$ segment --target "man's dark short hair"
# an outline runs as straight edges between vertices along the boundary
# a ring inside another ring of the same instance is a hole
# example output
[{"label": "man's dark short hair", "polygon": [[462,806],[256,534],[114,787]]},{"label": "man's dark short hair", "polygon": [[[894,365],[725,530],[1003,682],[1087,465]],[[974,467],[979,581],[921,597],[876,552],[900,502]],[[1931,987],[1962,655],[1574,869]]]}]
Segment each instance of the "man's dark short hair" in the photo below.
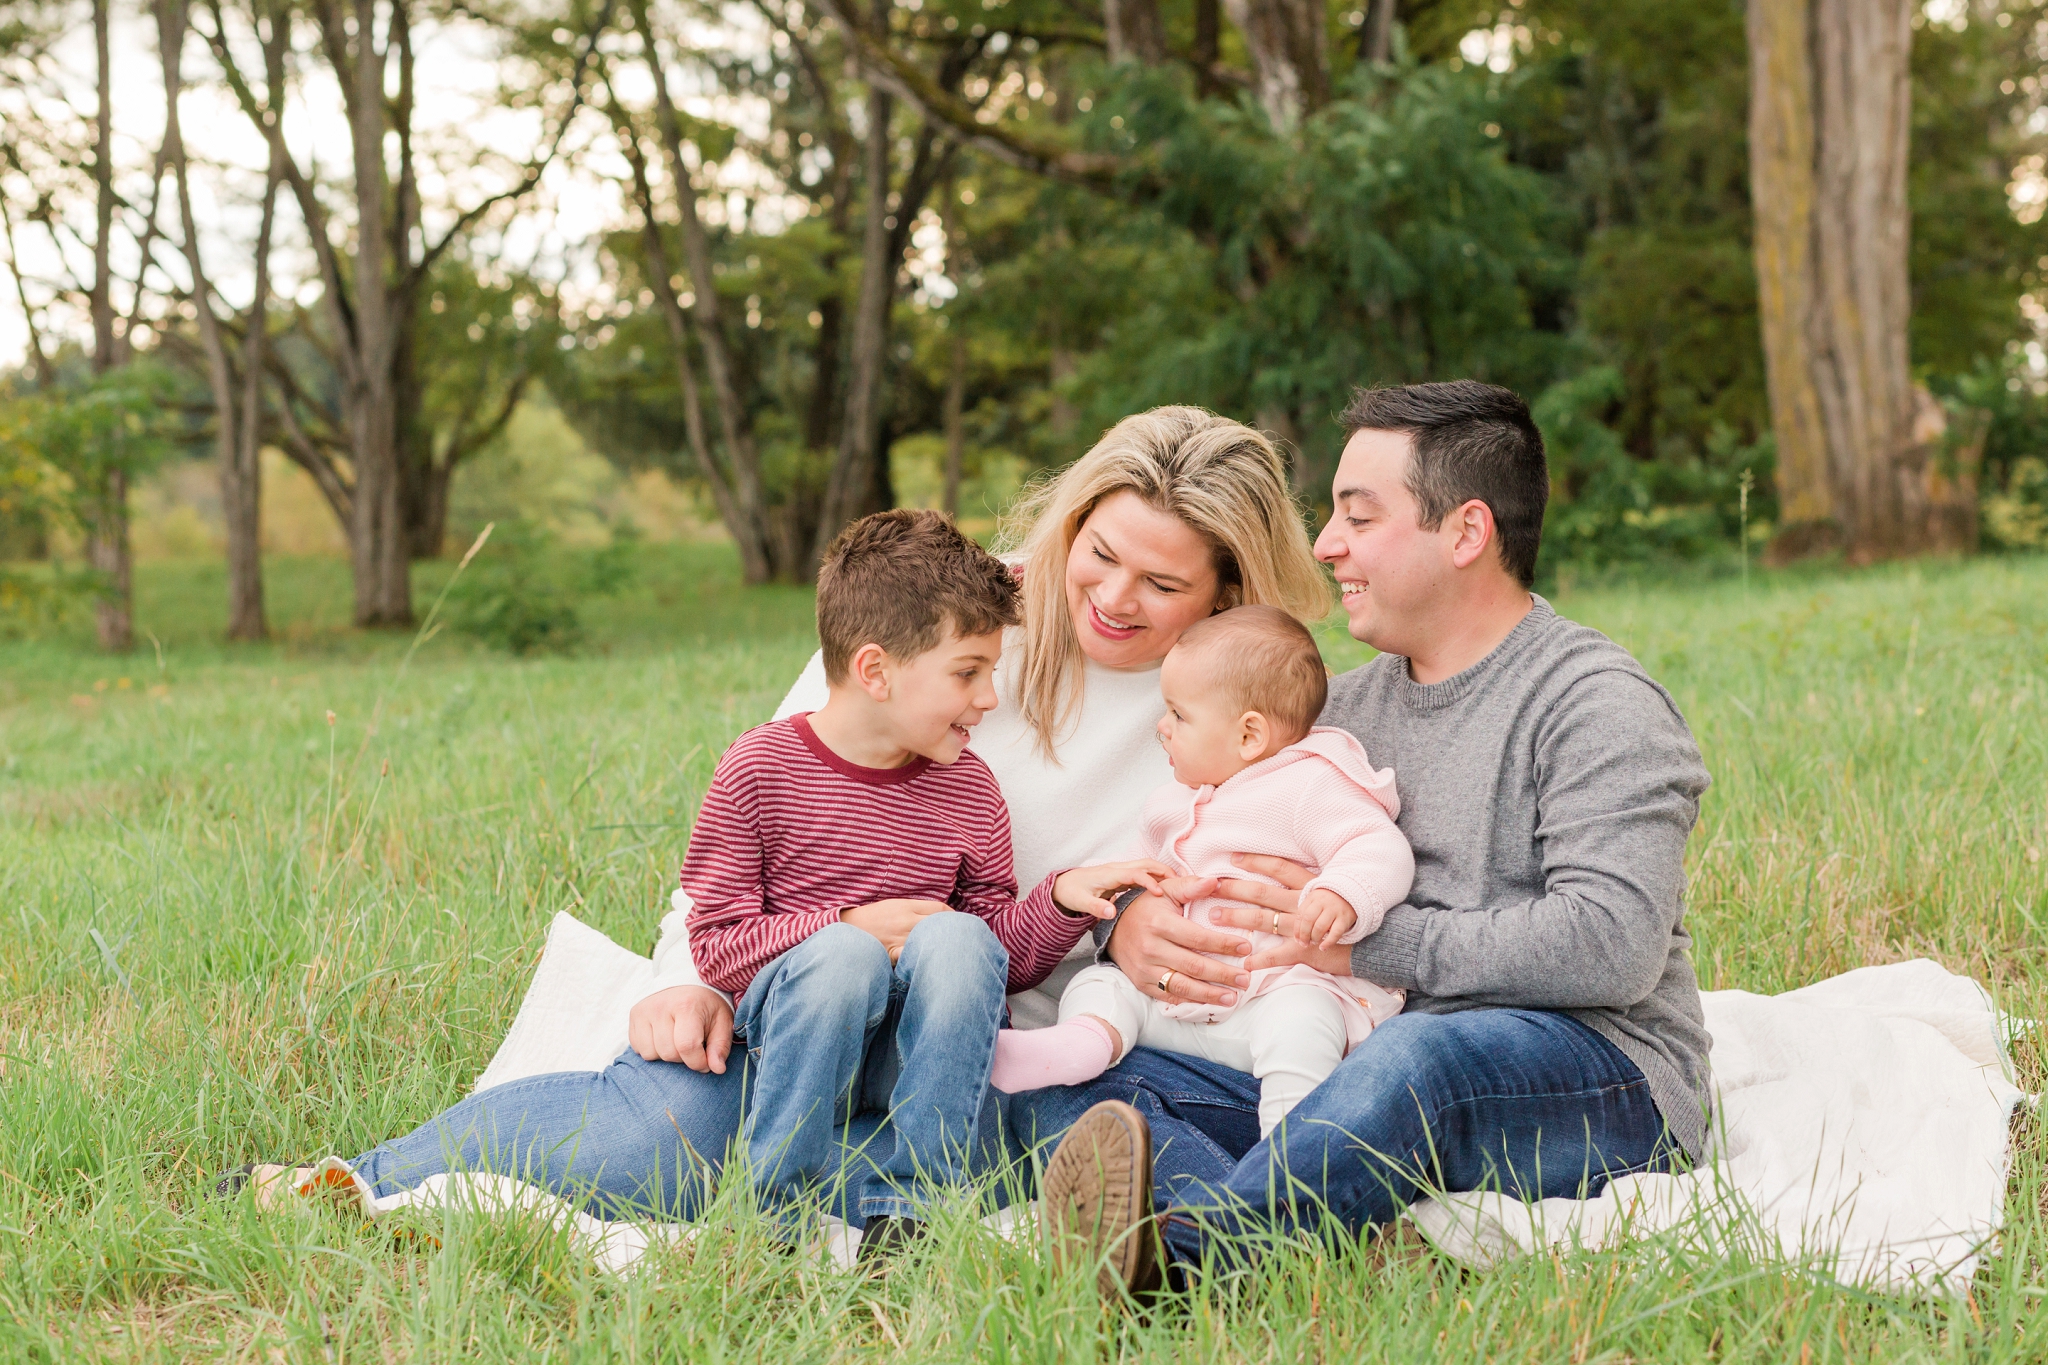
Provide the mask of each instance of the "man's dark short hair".
[{"label": "man's dark short hair", "polygon": [[1361,429],[1406,432],[1413,440],[1406,485],[1418,504],[1418,522],[1424,530],[1436,530],[1450,511],[1472,499],[1486,503],[1493,513],[1502,565],[1525,587],[1533,584],[1550,482],[1543,441],[1523,398],[1508,389],[1471,380],[1357,390],[1340,417],[1347,441]]},{"label": "man's dark short hair", "polygon": [[949,627],[962,637],[988,634],[1019,623],[1019,586],[1010,570],[955,527],[942,513],[930,510],[900,509],[871,515],[852,524],[830,545],[819,571],[816,615],[827,680],[844,682],[854,654],[872,642],[897,659],[907,661],[939,645]]}]

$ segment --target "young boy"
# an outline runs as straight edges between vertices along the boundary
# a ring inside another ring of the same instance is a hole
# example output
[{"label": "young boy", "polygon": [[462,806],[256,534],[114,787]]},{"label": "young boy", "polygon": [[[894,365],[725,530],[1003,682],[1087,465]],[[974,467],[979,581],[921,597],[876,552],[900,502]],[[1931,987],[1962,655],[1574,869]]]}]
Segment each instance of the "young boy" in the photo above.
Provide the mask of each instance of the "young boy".
[{"label": "young boy", "polygon": [[892,511],[858,521],[833,544],[820,570],[816,615],[830,694],[825,707],[747,731],[722,756],[694,828],[680,882],[695,904],[687,923],[692,958],[705,983],[736,994],[735,1027],[749,1051],[749,1103],[741,1134],[756,1182],[768,1203],[789,1208],[830,1174],[838,1127],[858,1110],[886,1110],[892,1123],[873,1159],[883,1188],[860,1199],[864,1258],[916,1236],[917,1193],[962,1181],[974,1145],[1006,994],[1040,983],[1124,886],[1156,884],[1159,864],[1122,864],[1058,873],[1018,901],[1008,814],[990,770],[966,748],[973,727],[998,704],[993,679],[1005,629],[1019,619],[1012,574],[934,511]]}]

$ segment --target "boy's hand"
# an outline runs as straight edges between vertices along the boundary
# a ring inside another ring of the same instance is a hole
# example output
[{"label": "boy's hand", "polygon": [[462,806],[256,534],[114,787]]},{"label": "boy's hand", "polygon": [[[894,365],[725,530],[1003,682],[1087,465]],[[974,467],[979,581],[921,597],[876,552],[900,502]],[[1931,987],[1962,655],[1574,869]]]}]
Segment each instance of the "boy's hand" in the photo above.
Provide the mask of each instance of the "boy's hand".
[{"label": "boy's hand", "polygon": [[1299,941],[1325,948],[1330,947],[1357,923],[1357,915],[1349,903],[1328,888],[1317,888],[1302,896],[1296,920],[1296,936]]},{"label": "boy's hand", "polygon": [[840,919],[870,934],[884,945],[892,962],[897,961],[908,935],[925,915],[952,910],[951,906],[943,902],[902,898],[893,898],[841,910]]},{"label": "boy's hand", "polygon": [[1174,875],[1172,869],[1154,860],[1141,859],[1069,870],[1054,881],[1052,897],[1059,907],[1072,913],[1086,913],[1101,919],[1113,918],[1116,910],[1108,896],[1125,888],[1141,886],[1152,892],[1164,894],[1163,879]]},{"label": "boy's hand", "polygon": [[629,1015],[629,1038],[631,1046],[644,1060],[678,1062],[697,1072],[724,1073],[732,1041],[733,1015],[730,1005],[715,990],[700,986],[680,985],[650,994],[634,1005]]}]

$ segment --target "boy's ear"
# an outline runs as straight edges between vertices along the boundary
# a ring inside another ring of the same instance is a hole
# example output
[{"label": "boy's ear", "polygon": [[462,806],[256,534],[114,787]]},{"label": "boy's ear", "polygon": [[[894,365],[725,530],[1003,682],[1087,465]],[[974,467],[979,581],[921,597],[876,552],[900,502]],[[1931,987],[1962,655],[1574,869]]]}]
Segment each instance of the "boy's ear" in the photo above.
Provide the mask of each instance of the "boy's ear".
[{"label": "boy's ear", "polygon": [[891,660],[886,651],[878,644],[871,642],[860,647],[849,662],[848,676],[851,683],[877,702],[888,702],[891,691]]},{"label": "boy's ear", "polygon": [[1271,726],[1267,718],[1257,711],[1247,711],[1239,718],[1240,736],[1239,744],[1240,758],[1249,762],[1257,759],[1264,751],[1271,732]]}]

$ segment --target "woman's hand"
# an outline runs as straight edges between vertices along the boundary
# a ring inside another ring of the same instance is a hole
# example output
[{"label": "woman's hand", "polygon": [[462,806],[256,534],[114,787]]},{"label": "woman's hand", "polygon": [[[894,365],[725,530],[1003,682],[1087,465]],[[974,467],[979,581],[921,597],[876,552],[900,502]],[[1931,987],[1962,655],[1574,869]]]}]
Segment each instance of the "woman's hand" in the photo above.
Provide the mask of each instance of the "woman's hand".
[{"label": "woman's hand", "polygon": [[892,962],[897,961],[909,934],[925,915],[951,910],[951,906],[943,902],[903,898],[892,898],[842,910],[840,914],[841,920],[865,931],[883,944]]},{"label": "woman's hand", "polygon": [[1247,971],[1304,963],[1332,975],[1350,976],[1350,948],[1346,945],[1323,946],[1302,942],[1297,934],[1304,931],[1300,890],[1313,876],[1309,869],[1287,859],[1264,855],[1233,855],[1232,862],[1238,867],[1270,877],[1282,885],[1231,878],[1220,879],[1214,894],[1225,903],[1214,907],[1212,919],[1239,929],[1258,930],[1281,936],[1285,941],[1248,958],[1244,964]]},{"label": "woman's hand", "polygon": [[[1137,897],[1126,907],[1107,943],[1108,955],[1145,996],[1170,1003],[1193,1002],[1229,1005],[1236,1003],[1236,989],[1250,984],[1242,965],[1217,960],[1210,953],[1241,958],[1251,950],[1249,941],[1187,919],[1176,904],[1214,893],[1214,879],[1173,879],[1165,884],[1171,898],[1149,893]],[[1160,989],[1160,980],[1168,978],[1168,989]]]},{"label": "woman's hand", "polygon": [[678,1062],[697,1072],[723,1074],[733,1040],[733,1009],[717,991],[702,986],[680,985],[650,994],[634,1005],[629,1016],[629,1044],[644,1060]]}]

